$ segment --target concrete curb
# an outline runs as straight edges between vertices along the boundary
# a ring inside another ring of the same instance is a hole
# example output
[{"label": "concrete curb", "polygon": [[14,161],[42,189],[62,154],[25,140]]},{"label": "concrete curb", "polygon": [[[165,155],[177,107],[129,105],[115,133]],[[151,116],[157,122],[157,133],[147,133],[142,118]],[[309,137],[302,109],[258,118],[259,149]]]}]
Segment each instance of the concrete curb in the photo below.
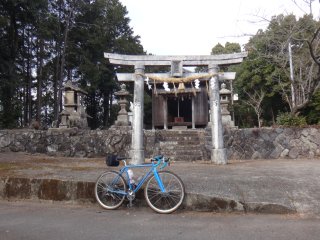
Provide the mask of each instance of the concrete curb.
[{"label": "concrete curb", "polygon": [[[4,178],[0,178],[0,198],[4,200],[40,200],[63,201],[73,201],[79,203],[96,203],[94,195],[94,182],[74,181],[70,181],[55,179],[34,179],[19,177],[8,177]],[[256,203],[243,203],[232,199],[187,192],[183,205],[183,208],[187,210],[209,212],[248,212],[270,214],[287,214],[296,213],[296,210],[291,207],[273,203],[262,202]],[[137,194],[137,204],[134,206],[147,206],[143,199],[144,197],[141,191]]]},{"label": "concrete curb", "polygon": [[61,180],[55,179],[34,179],[14,177],[9,177],[5,178],[0,178],[0,198],[9,200],[12,199],[37,199],[42,200],[65,201],[90,202],[94,203],[95,201],[93,189],[94,189],[94,182],[68,181]]}]

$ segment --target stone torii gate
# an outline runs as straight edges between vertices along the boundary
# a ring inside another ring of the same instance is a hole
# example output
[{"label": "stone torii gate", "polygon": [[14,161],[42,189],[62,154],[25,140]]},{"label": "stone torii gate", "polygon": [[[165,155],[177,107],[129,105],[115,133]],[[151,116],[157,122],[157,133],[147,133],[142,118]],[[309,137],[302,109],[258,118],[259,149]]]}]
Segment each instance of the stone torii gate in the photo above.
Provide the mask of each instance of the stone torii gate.
[{"label": "stone torii gate", "polygon": [[[224,147],[220,100],[219,89],[219,66],[237,64],[242,62],[247,55],[246,51],[241,53],[214,55],[203,55],[167,56],[143,55],[125,55],[109,53],[104,53],[104,57],[109,59],[110,63],[116,65],[121,65],[134,66],[135,71],[134,74],[117,74],[118,79],[122,81],[134,81],[133,117],[132,130],[132,143],[131,150],[132,164],[139,164],[144,162],[143,125],[144,88],[144,82],[145,76],[151,75],[154,76],[176,78],[178,82],[180,78],[193,77],[197,77],[201,78],[201,73],[183,73],[183,67],[208,66],[208,75],[211,76],[209,90],[212,126],[212,142],[211,161],[217,164],[227,164],[227,157],[226,150]],[[171,66],[171,74],[145,74],[145,66]]]}]

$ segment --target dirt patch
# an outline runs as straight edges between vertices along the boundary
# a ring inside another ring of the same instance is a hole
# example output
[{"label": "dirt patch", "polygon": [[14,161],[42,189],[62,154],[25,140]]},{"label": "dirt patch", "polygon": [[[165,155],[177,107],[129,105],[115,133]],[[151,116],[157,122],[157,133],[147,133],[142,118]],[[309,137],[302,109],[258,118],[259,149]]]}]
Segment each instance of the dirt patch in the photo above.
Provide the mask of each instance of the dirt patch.
[{"label": "dirt patch", "polygon": [[10,163],[0,163],[0,171],[8,171],[13,170],[17,168],[17,166]]}]

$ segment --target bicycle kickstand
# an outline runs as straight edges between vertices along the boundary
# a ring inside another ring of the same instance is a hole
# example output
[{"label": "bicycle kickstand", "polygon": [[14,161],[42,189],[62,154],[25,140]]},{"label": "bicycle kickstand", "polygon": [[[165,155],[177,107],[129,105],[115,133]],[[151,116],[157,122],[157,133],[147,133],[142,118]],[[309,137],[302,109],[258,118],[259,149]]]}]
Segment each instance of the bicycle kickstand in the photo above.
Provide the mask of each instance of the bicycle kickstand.
[{"label": "bicycle kickstand", "polygon": [[132,198],[131,200],[130,198],[129,203],[127,206],[128,208],[132,208],[133,207]]},{"label": "bicycle kickstand", "polygon": [[128,191],[128,195],[129,205],[128,203],[127,207],[130,208],[133,206],[133,203],[132,203],[135,198],[135,193],[131,190]]}]

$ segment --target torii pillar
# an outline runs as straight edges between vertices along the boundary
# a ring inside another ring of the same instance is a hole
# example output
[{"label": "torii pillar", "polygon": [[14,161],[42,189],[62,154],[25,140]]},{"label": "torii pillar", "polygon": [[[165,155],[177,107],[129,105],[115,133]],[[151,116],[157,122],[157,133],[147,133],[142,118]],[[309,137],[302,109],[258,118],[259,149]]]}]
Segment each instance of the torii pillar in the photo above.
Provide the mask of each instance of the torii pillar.
[{"label": "torii pillar", "polygon": [[143,76],[145,68],[145,66],[141,64],[136,64],[135,67],[134,95],[133,104],[133,113],[132,132],[132,136],[131,157],[132,159],[130,163],[133,164],[140,164],[144,162],[144,155],[143,132],[143,126],[144,104],[144,80]]},{"label": "torii pillar", "polygon": [[209,64],[209,74],[218,74],[210,79],[210,99],[211,117],[212,127],[211,125],[212,137],[212,143],[211,160],[217,164],[227,164],[227,158],[226,149],[224,148],[223,133],[222,121],[221,112],[220,98],[219,89],[219,77],[218,72],[219,68],[218,65]]}]

